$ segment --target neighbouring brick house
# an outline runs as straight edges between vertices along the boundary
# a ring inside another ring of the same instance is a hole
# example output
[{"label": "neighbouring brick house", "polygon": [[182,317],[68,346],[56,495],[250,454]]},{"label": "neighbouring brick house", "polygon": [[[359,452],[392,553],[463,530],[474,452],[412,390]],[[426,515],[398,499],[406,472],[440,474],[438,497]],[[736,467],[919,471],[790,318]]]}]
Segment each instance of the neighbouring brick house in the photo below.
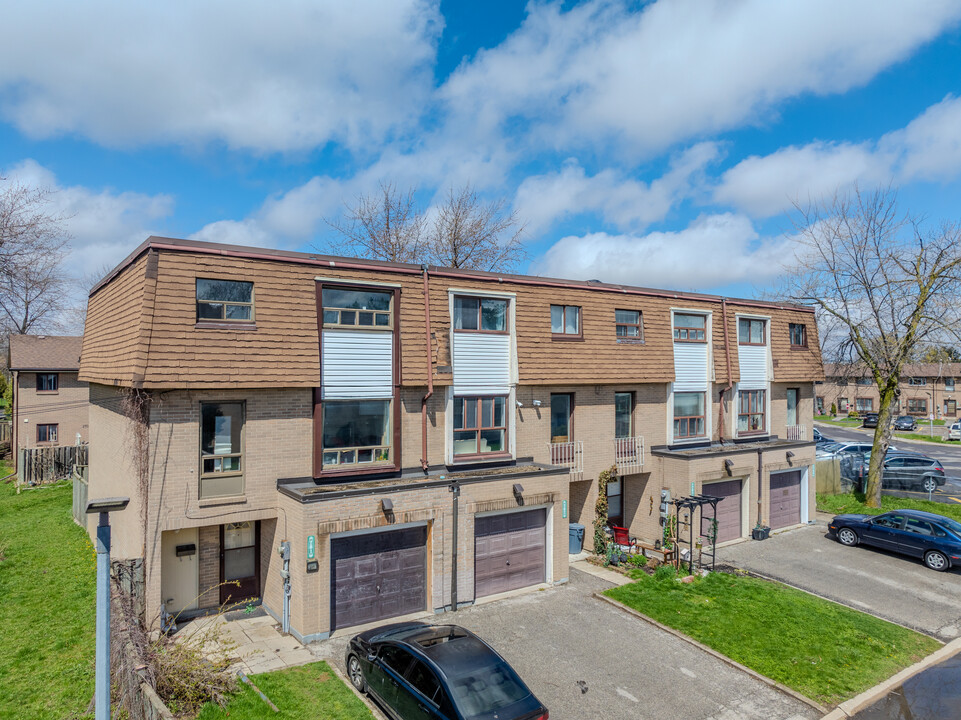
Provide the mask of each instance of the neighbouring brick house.
[{"label": "neighbouring brick house", "polygon": [[[609,518],[649,544],[663,536],[658,509],[663,488],[676,497],[705,492],[720,497],[718,540],[731,543],[747,536],[757,521],[781,528],[807,522],[814,514],[813,387],[822,374],[814,316],[809,308],[626,286],[397,264],[151,237],[90,292],[80,376],[90,383],[91,427],[90,496],[130,495],[131,505],[112,519],[116,557],[145,557],[148,618],[160,610],[198,612],[238,596],[259,598],[272,615],[281,615],[284,594],[278,545],[290,542],[290,621],[293,634],[309,642],[344,627],[423,610],[441,611],[505,591],[568,580],[568,522],[593,523],[599,473],[616,465],[619,479],[609,487]],[[145,473],[140,479],[135,438],[144,436],[129,398],[148,398]]]},{"label": "neighbouring brick house", "polygon": [[82,336],[10,335],[9,340],[9,368],[12,375],[13,391],[12,414],[12,448],[21,448],[75,444],[88,441],[88,413],[89,397],[88,383],[78,380]]},{"label": "neighbouring brick house", "polygon": [[[905,414],[925,418],[932,414],[937,418],[957,418],[960,395],[955,391],[955,381],[961,382],[961,363],[912,363],[904,365],[898,389],[899,393],[894,410],[895,415]],[[819,415],[830,411],[832,404],[838,414],[875,412],[879,410],[880,394],[872,378],[864,368],[856,364],[841,364],[825,363],[825,379],[816,389]]]}]

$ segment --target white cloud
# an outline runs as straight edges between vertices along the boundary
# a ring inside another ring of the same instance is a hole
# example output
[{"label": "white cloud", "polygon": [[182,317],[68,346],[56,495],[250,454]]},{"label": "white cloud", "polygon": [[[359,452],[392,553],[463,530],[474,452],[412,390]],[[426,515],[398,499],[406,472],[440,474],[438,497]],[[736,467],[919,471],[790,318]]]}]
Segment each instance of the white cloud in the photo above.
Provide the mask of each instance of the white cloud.
[{"label": "white cloud", "polygon": [[623,152],[649,153],[685,139],[760,121],[779,101],[805,93],[836,94],[867,82],[879,71],[909,56],[918,46],[934,38],[961,17],[961,4],[945,0],[908,5],[898,0],[863,0],[841,3],[830,0],[814,0],[803,3],[775,3],[768,0],[660,0],[633,14],[628,3],[594,0],[564,12],[560,4],[531,4],[525,23],[500,46],[483,52],[452,75],[441,91],[453,116],[465,127],[481,128],[496,136],[508,125],[512,132],[527,122],[529,142],[545,147],[609,145]]},{"label": "white cloud", "polygon": [[107,146],[174,142],[188,145],[213,141],[256,151],[285,151],[315,148],[333,140],[359,149],[418,118],[433,85],[432,66],[442,22],[435,0],[359,0],[355,2],[107,3],[58,1],[41,3],[9,3],[4,9],[5,38],[0,45],[0,114],[33,138],[77,132]]},{"label": "white cloud", "polygon": [[605,221],[621,229],[637,229],[664,219],[675,204],[689,196],[699,183],[699,176],[706,167],[719,157],[717,144],[705,142],[688,149],[672,160],[668,173],[648,184],[629,178],[619,171],[607,169],[588,177],[583,167],[574,159],[568,160],[560,172],[528,177],[523,181],[517,191],[514,206],[527,223],[527,229],[533,234],[548,229],[553,223],[568,217],[585,213],[598,212]]},{"label": "white cloud", "polygon": [[54,173],[31,158],[11,167],[7,173],[10,180],[32,187],[45,188],[51,191],[47,208],[50,214],[64,217],[64,225],[70,236],[69,256],[66,265],[71,275],[79,279],[87,274],[99,272],[105,266],[112,267],[149,236],[173,212],[174,200],[167,194],[149,195],[131,192],[115,192],[108,189],[96,191],[82,186],[61,186]]},{"label": "white cloud", "polygon": [[951,96],[928,108],[904,128],[886,134],[877,141],[858,144],[814,142],[804,146],[783,148],[769,155],[748,157],[723,174],[714,192],[714,202],[735,207],[756,217],[767,217],[789,209],[795,200],[806,206],[808,201],[824,200],[838,190],[843,191],[857,183],[868,185],[904,184],[917,180],[951,180],[961,175],[961,98]]},{"label": "white cloud", "polygon": [[749,219],[741,215],[727,213],[701,217],[679,232],[655,232],[640,236],[595,233],[580,237],[568,236],[555,243],[533,269],[541,275],[581,279],[599,279],[603,281],[635,285],[672,288],[715,288],[742,282],[763,283],[780,274],[787,253],[784,240],[760,240]]}]

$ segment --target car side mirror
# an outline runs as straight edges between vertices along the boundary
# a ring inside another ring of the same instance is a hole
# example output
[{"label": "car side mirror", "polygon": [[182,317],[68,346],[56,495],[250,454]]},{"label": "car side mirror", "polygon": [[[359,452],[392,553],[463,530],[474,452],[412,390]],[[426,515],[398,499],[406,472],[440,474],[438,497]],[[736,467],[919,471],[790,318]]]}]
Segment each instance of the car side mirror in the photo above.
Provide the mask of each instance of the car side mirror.
[{"label": "car side mirror", "polygon": [[377,657],[376,653],[368,653],[367,658],[368,662],[369,662],[373,663],[377,658]]}]

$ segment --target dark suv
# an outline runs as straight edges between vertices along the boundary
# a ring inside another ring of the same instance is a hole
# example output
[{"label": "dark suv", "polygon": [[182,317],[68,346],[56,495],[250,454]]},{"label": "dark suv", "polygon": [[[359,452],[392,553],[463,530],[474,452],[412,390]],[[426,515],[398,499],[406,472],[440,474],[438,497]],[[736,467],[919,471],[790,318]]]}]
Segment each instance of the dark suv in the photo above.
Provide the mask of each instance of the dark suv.
[{"label": "dark suv", "polygon": [[894,422],[894,429],[900,431],[912,431],[917,428],[917,424],[915,418],[908,416],[899,416]]},{"label": "dark suv", "polygon": [[[917,490],[927,492],[932,492],[945,484],[945,474],[942,464],[937,459],[918,453],[899,451],[889,451],[885,457],[882,478],[882,488],[893,490]],[[870,454],[851,453],[840,453],[842,475],[855,481],[862,491],[870,459]]]},{"label": "dark suv", "polygon": [[864,415],[862,425],[863,428],[877,428],[878,424],[878,413],[868,413]]}]

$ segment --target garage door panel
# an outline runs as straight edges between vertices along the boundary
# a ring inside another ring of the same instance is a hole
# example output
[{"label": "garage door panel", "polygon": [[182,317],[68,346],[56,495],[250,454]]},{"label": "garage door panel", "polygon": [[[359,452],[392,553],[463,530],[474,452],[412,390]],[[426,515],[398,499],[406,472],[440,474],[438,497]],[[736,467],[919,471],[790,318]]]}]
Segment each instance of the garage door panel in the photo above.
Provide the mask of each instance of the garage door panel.
[{"label": "garage door panel", "polygon": [[779,529],[800,523],[801,491],[801,471],[772,474],[770,481],[770,525],[772,529]]},{"label": "garage door panel", "polygon": [[331,544],[332,567],[331,582],[332,627],[337,628],[380,620],[426,609],[426,526],[402,530],[332,539]]},{"label": "garage door panel", "polygon": [[[717,507],[717,535],[716,542],[720,543],[742,537],[742,516],[741,511],[743,482],[739,480],[705,484],[702,489],[703,494],[720,498]],[[711,510],[709,505],[702,508],[701,534],[705,536],[709,535],[711,520]]]},{"label": "garage door panel", "polygon": [[546,509],[528,511],[475,518],[475,597],[481,597],[537,584],[545,580],[546,566]]}]

